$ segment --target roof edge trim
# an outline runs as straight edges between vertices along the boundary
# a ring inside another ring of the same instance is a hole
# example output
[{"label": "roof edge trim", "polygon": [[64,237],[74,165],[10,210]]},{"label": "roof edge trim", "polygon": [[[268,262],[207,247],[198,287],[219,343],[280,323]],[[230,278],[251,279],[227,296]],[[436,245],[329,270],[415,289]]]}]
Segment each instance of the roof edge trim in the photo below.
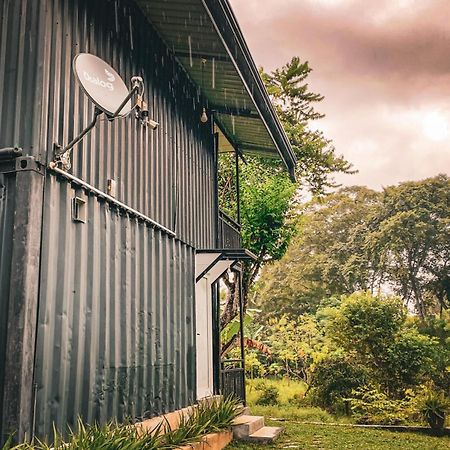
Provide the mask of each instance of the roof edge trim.
[{"label": "roof edge trim", "polygon": [[[254,101],[264,123],[277,148],[282,159],[288,170],[291,179],[295,182],[295,174],[296,158],[289,141],[277,115],[251,55],[235,16],[227,0],[201,0],[211,19],[235,67],[238,72],[247,91],[250,96]],[[252,82],[256,89],[253,93],[249,88],[249,82]],[[233,54],[229,49],[234,47],[237,51]]]}]

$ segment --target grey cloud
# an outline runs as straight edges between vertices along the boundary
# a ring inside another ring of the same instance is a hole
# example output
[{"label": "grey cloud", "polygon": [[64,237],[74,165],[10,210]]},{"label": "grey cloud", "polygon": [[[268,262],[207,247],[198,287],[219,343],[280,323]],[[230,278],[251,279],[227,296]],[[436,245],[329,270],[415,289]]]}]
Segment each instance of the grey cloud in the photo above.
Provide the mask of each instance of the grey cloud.
[{"label": "grey cloud", "polygon": [[352,160],[361,173],[344,182],[350,184],[359,183],[377,187],[407,179],[417,179],[450,169],[449,142],[432,142],[424,136],[417,118],[421,111],[440,111],[450,120],[450,3],[446,0],[381,0],[377,1],[359,0],[296,0],[231,0],[257,64],[270,70],[282,65],[295,55],[309,61],[314,70],[310,78],[311,89],[326,95],[320,109],[328,115],[319,125],[334,142],[338,151]]}]

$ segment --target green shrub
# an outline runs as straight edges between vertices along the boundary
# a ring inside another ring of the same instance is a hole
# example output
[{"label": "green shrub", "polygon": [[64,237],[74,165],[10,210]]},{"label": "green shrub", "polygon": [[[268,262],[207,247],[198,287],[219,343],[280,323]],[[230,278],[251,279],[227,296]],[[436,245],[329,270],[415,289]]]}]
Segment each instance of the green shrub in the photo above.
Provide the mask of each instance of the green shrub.
[{"label": "green shrub", "polygon": [[416,412],[410,397],[400,400],[395,400],[391,399],[385,394],[369,387],[353,390],[352,397],[346,399],[348,402],[356,423],[363,424],[379,424],[392,425],[410,423]]},{"label": "green shrub", "polygon": [[309,394],[312,404],[322,407],[333,413],[344,413],[348,415],[350,412],[346,398],[351,396],[352,391],[366,384],[366,372],[351,359],[346,356],[335,354],[324,359],[317,364],[311,378],[311,389]]},{"label": "green shrub", "polygon": [[191,417],[193,421],[201,425],[204,425],[204,434],[221,431],[231,426],[233,421],[239,414],[241,409],[240,405],[241,401],[232,396],[227,397],[218,401],[214,399],[204,403],[200,404]]},{"label": "green shrub", "polygon": [[3,450],[87,450],[105,449],[112,450],[155,450],[161,448],[161,438],[158,433],[140,433],[136,427],[130,424],[120,425],[113,421],[102,426],[95,424],[87,426],[79,419],[77,431],[70,431],[67,439],[64,439],[61,434],[54,430],[53,441],[51,445],[37,439],[29,443],[22,443],[11,448],[11,441],[7,442]]},{"label": "green shrub", "polygon": [[299,407],[308,407],[312,406],[312,401],[311,396],[308,396],[303,393],[295,393],[294,396],[288,399],[288,404]]},{"label": "green shrub", "polygon": [[279,389],[274,386],[263,382],[256,385],[255,389],[260,392],[258,399],[256,401],[256,405],[274,405],[278,404],[279,394]]}]

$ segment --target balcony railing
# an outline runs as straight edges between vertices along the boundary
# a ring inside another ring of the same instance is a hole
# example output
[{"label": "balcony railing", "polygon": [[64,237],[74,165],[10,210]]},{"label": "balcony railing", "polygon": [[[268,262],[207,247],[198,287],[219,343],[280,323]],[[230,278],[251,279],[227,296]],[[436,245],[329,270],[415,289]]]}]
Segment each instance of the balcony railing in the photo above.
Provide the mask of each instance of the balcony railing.
[{"label": "balcony railing", "polygon": [[243,360],[239,359],[235,359],[233,360],[223,360],[221,364],[222,384],[221,394],[225,397],[233,396],[241,401],[244,405],[246,404],[245,387],[245,372],[243,366]]},{"label": "balcony railing", "polygon": [[226,214],[223,211],[219,211],[219,238],[218,247],[220,248],[237,249],[241,248],[241,237],[240,232],[241,226]]}]

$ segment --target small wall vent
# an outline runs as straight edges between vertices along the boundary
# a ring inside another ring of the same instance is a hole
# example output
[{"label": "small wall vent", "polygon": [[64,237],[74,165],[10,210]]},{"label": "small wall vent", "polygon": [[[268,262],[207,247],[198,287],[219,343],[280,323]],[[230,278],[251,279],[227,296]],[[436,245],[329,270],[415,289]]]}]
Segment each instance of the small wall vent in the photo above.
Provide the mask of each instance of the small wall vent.
[{"label": "small wall vent", "polygon": [[79,197],[73,197],[72,200],[71,213],[72,211],[72,219],[75,223],[76,222],[86,223],[87,217],[87,212],[86,214],[87,208],[86,202],[83,198]]}]

